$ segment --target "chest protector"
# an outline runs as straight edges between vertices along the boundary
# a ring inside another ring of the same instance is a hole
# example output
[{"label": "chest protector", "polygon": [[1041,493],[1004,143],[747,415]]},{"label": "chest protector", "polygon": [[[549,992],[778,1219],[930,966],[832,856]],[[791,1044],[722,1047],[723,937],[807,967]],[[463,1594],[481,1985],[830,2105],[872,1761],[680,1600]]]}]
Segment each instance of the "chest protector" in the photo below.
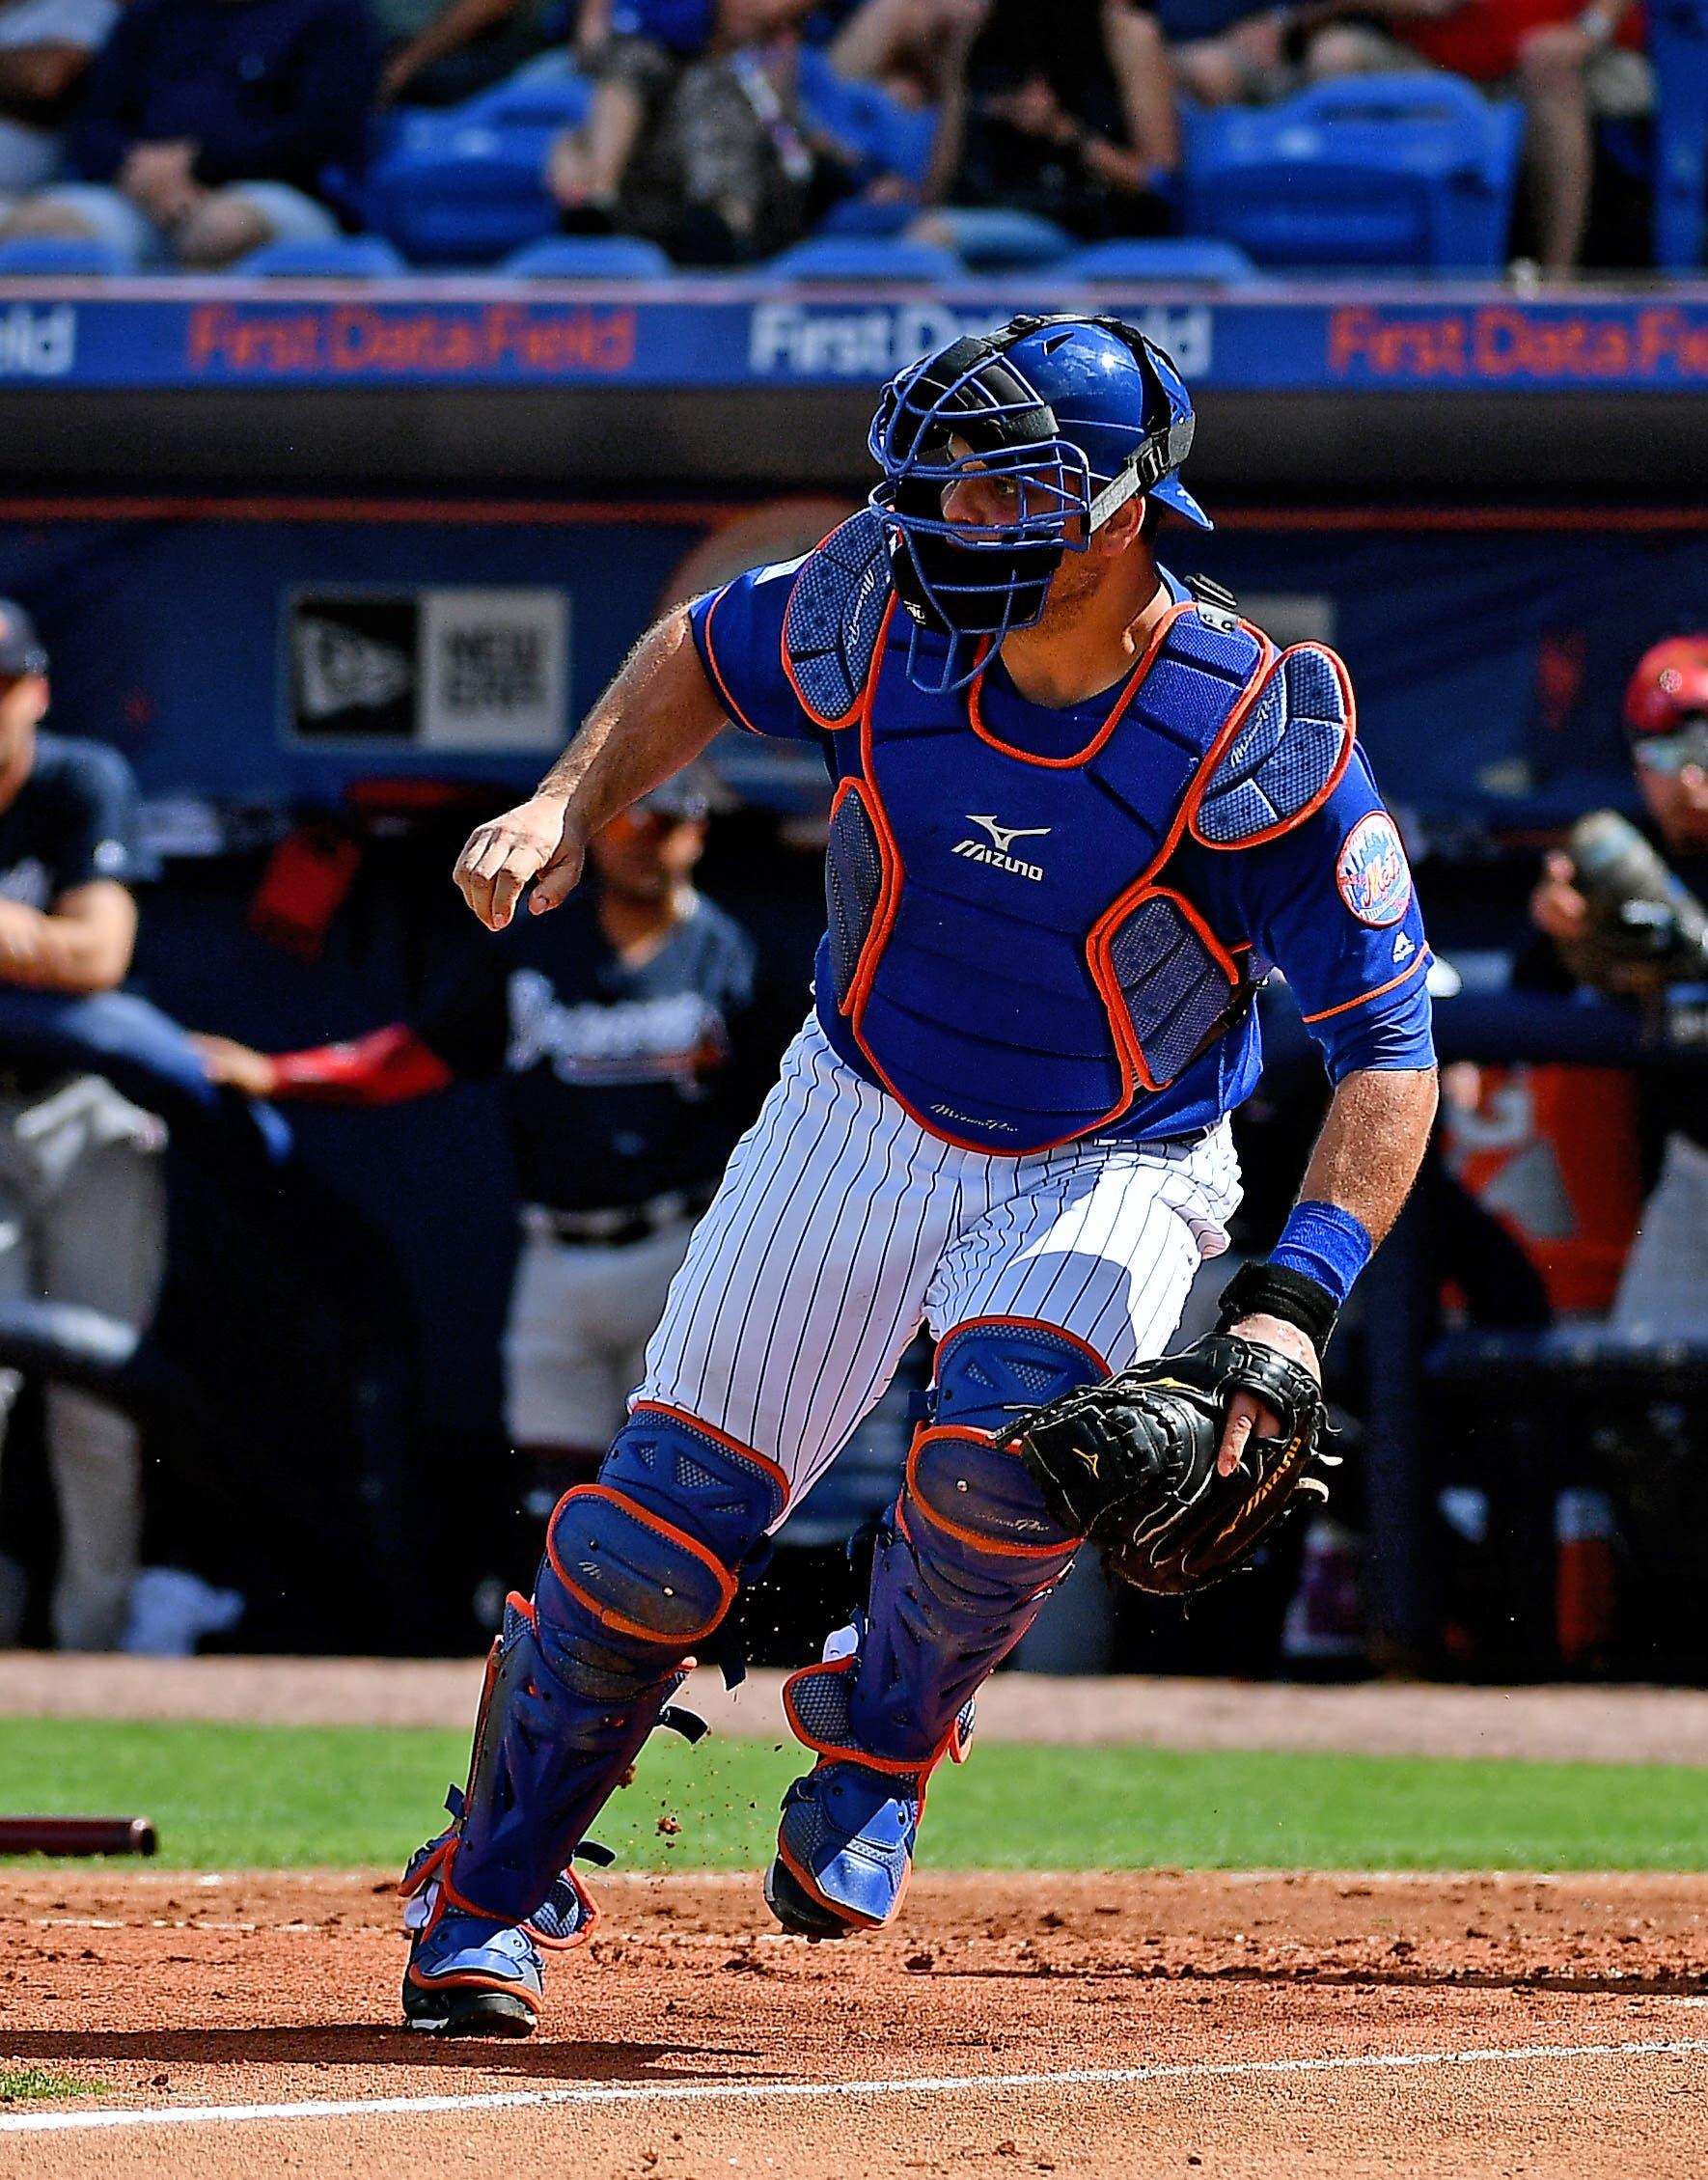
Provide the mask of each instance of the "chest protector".
[{"label": "chest protector", "polygon": [[1280,653],[1264,634],[1211,601],[1172,609],[1090,740],[1070,755],[1038,757],[1003,742],[981,714],[981,680],[944,696],[921,692],[906,676],[878,517],[864,511],[842,525],[800,567],[785,616],[784,663],[807,714],[832,733],[837,775],[827,858],[829,946],[836,1014],[877,1077],[928,1132],[968,1148],[1020,1155],[1075,1140],[1118,1121],[1142,1095],[1163,1089],[1243,1015],[1253,989],[1239,964],[1245,934],[1217,934],[1169,872],[1181,839],[1230,851],[1279,838],[1323,805],[1353,749],[1354,710],[1345,670],[1332,651],[1309,643]]}]

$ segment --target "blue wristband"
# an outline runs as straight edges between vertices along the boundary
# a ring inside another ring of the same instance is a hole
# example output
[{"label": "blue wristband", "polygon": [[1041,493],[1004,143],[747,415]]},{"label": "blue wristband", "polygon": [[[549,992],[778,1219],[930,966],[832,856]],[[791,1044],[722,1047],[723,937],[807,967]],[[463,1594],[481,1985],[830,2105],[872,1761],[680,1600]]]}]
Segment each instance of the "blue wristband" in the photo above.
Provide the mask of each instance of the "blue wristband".
[{"label": "blue wristband", "polygon": [[1279,1242],[1267,1260],[1272,1264],[1289,1269],[1312,1279],[1332,1296],[1336,1308],[1343,1307],[1357,1279],[1370,1259],[1374,1243],[1361,1221],[1341,1207],[1317,1200],[1298,1202],[1285,1223]]}]

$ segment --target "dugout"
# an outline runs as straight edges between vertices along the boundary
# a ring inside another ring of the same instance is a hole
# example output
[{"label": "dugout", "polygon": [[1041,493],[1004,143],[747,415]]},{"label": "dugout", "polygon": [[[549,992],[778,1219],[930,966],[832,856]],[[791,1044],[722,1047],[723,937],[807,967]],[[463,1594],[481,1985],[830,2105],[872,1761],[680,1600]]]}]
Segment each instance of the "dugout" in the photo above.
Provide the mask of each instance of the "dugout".
[{"label": "dugout", "polygon": [[[935,297],[687,282],[621,290],[526,288],[496,281],[333,289],[279,283],[0,284],[0,588],[30,604],[54,653],[57,725],[121,745],[138,769],[168,874],[146,909],[138,970],[148,994],[179,1019],[274,1046],[325,1040],[396,1016],[418,996],[455,907],[443,874],[471,816],[534,779],[661,598],[804,544],[866,488],[865,430],[876,380],[937,339],[1040,304],[1122,310],[1177,354],[1200,412],[1191,480],[1220,527],[1175,544],[1173,566],[1216,576],[1282,640],[1320,636],[1346,653],[1360,697],[1360,729],[1412,834],[1436,940],[1477,994],[1497,994],[1540,842],[1587,806],[1630,803],[1616,728],[1618,691],[1647,644],[1708,616],[1708,523],[1698,490],[1708,431],[1708,290],[1515,296],[1499,289],[1266,290],[1251,295],[1113,290],[1078,297],[974,288]],[[429,1610],[386,1640],[467,1648],[466,1578],[483,1516],[447,1499],[448,1479],[503,1476],[494,1353],[510,1248],[509,1182],[489,1092],[470,1086],[391,1115],[293,1115],[306,1165],[390,1251],[419,1360],[406,1445],[355,1445],[375,1495],[408,1503],[416,1565],[429,1568]],[[741,745],[728,759],[750,810],[725,822],[706,868],[707,890],[755,919],[801,984],[818,919],[813,768]],[[1435,1621],[1417,1353],[1367,1373],[1376,1615],[1393,1657],[1426,1657]],[[1394,1323],[1417,1320],[1419,1264],[1399,1252],[1370,1290]],[[1499,1007],[1465,1050],[1500,1056]]]}]

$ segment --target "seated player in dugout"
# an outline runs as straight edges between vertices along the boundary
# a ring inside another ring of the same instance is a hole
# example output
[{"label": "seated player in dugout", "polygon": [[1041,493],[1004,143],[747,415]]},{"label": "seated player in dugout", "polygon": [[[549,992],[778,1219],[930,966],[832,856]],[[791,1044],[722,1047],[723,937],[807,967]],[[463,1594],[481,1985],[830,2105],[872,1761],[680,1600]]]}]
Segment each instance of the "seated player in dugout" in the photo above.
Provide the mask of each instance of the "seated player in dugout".
[{"label": "seated player in dugout", "polygon": [[[128,977],[138,923],[130,883],[152,873],[138,840],[135,784],[122,756],[104,745],[39,731],[51,702],[47,653],[22,606],[0,598],[0,986],[86,995],[115,989]],[[83,1305],[139,1328],[153,1314],[164,1265],[166,1221],[160,1123],[100,1079],[10,1057],[0,1045],[0,1299],[32,1297]],[[137,1429],[120,1411],[75,1388],[53,1385],[46,1394],[48,1461],[60,1524],[60,1557],[49,1609],[55,1643],[64,1649],[97,1650],[119,1646],[142,1541],[142,1480]],[[26,1598],[21,1569],[0,1555],[0,1648],[15,1644]],[[20,1384],[17,1371],[0,1368],[0,1441]]]},{"label": "seated player in dugout", "polygon": [[459,1077],[504,1079],[509,1130],[521,1196],[522,1243],[504,1344],[508,1431],[532,1469],[524,1502],[537,1553],[540,1523],[570,1485],[592,1479],[644,1368],[645,1352],[696,1219],[710,1200],[729,1150],[757,1107],[778,1047],[756,1027],[757,949],[746,930],[693,885],[712,807],[725,793],[707,766],[691,767],[608,820],[590,844],[596,881],[559,923],[522,923],[503,947],[477,941],[438,981],[418,1017],[327,1048],[270,1055],[218,1036],[198,1038],[210,1077],[256,1096],[381,1107],[439,1090]]},{"label": "seated player in dugout", "polygon": [[[1534,988],[1589,987],[1617,1005],[1640,1007],[1656,1043],[1664,1049],[1699,1046],[1708,1035],[1702,993],[1708,981],[1708,634],[1667,638],[1642,654],[1626,688],[1623,712],[1630,760],[1648,821],[1641,831],[1612,810],[1590,813],[1575,824],[1565,845],[1549,853],[1529,906],[1534,936],[1514,966],[1514,982]],[[1643,1209],[1619,1306],[1651,1311],[1672,1304],[1690,1323],[1703,1262],[1698,1250],[1679,1250],[1677,1236],[1700,1237],[1708,1187],[1708,1112],[1698,1069],[1661,1067],[1641,1071],[1638,1108],[1644,1186],[1654,1183]]]},{"label": "seated player in dugout", "polygon": [[[1601,813],[1602,822],[1574,836],[1574,845],[1550,852],[1529,904],[1531,924],[1552,945],[1557,962],[1545,964],[1532,955],[1520,972],[1526,982],[1547,982],[1549,974],[1618,994],[1643,997],[1671,983],[1702,982],[1705,963],[1665,898],[1647,899],[1646,895],[1670,890],[1656,881],[1654,863],[1633,864],[1636,844],[1611,813]],[[1634,777],[1669,876],[1698,901],[1708,901],[1708,634],[1668,638],[1642,654],[1625,691],[1624,723]]]},{"label": "seated player in dugout", "polygon": [[[868,444],[883,473],[868,506],[802,560],[754,569],[652,627],[535,796],[470,837],[456,878],[491,930],[562,907],[601,827],[702,750],[726,723],[816,745],[836,781],[814,1004],[674,1280],[642,1383],[598,1476],[557,1506],[532,1598],[513,1597],[488,1669],[468,1783],[409,1868],[404,2018],[430,2031],[526,2034],[542,2004],[541,1945],[574,1944],[594,1914],[576,1867],[598,1817],[755,1558],[876,1399],[922,1323],[936,1337],[934,1386],[898,1499],[875,1538],[867,1601],[823,1661],[790,1677],[785,1702],[810,1760],[786,1795],[765,1896],[785,1929],[819,1939],[885,1925],[900,1907],[931,1771],[964,1747],[975,1691],[1024,1634],[1080,1545],[1013,1447],[1013,1414],[1164,1353],[1200,1260],[1223,1253],[1240,1186],[1226,1120],[1261,1069],[1252,995],[1274,966],[1287,974],[1336,1086],[1298,1201],[1273,1257],[1241,1270],[1223,1297],[1223,1327],[1309,1385],[1339,1308],[1412,1184],[1436,1107],[1423,929],[1401,842],[1356,742],[1346,670],[1315,644],[1281,652],[1212,585],[1180,582],[1153,557],[1165,515],[1210,527],[1178,475],[1195,430],[1189,394],[1167,354],[1119,321],[1061,316],[958,340],[901,373],[881,395]],[[1220,1480],[1260,1474],[1279,1419],[1242,1387],[1216,1407]]]}]

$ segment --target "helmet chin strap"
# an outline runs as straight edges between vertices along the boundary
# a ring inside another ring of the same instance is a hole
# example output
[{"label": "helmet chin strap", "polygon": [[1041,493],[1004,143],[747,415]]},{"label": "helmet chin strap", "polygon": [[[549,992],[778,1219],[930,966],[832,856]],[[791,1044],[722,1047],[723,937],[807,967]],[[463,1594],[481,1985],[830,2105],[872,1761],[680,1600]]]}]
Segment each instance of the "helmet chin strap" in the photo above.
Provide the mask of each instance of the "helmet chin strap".
[{"label": "helmet chin strap", "polygon": [[1173,421],[1166,430],[1154,433],[1143,443],[1103,488],[1091,498],[1088,511],[1088,535],[1096,531],[1128,500],[1150,489],[1183,463],[1193,443],[1197,419],[1190,417]]}]

